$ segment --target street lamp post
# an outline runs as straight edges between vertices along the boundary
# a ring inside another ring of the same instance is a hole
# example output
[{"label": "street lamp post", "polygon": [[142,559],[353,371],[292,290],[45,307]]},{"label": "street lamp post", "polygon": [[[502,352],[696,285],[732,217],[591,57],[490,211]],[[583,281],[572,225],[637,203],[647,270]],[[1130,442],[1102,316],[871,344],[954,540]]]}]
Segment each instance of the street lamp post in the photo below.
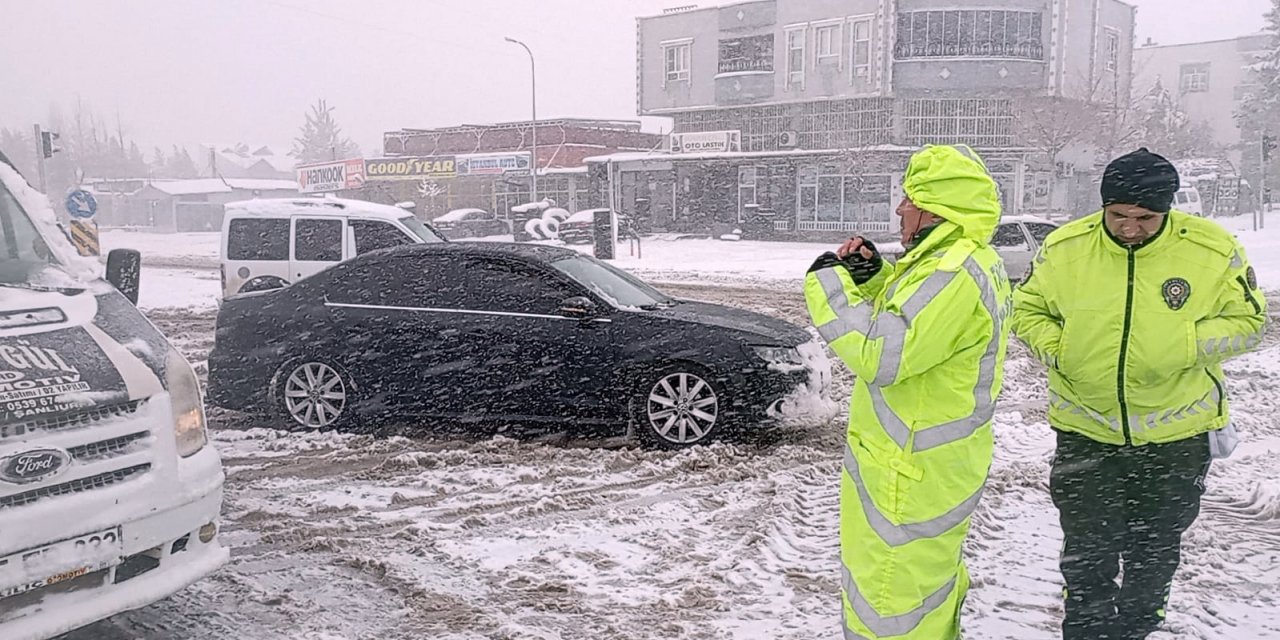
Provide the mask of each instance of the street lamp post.
[{"label": "street lamp post", "polygon": [[523,42],[507,37],[505,41],[522,46],[529,55],[531,67],[533,129],[532,134],[532,154],[533,158],[531,170],[532,176],[532,202],[538,202],[538,171],[539,167],[537,134],[538,124],[537,114],[536,73],[536,64],[531,49]]}]

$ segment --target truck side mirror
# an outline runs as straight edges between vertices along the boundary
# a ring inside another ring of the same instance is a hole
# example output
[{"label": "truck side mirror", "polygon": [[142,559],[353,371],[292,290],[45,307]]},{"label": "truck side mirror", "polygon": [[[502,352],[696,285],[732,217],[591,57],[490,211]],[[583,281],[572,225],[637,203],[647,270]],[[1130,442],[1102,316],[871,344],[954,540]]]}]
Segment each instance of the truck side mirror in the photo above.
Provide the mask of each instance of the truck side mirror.
[{"label": "truck side mirror", "polygon": [[132,304],[137,305],[140,287],[141,255],[139,251],[130,249],[114,249],[109,252],[106,265],[106,280],[120,291]]}]

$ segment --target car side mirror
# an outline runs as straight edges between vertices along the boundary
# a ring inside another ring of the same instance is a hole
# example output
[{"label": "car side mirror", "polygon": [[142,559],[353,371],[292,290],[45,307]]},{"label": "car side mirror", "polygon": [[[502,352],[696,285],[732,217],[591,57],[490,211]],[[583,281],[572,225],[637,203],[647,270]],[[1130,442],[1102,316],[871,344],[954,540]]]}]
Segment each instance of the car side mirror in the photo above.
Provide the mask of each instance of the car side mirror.
[{"label": "car side mirror", "polygon": [[136,305],[138,301],[140,286],[141,256],[140,251],[129,249],[114,249],[109,252],[107,259],[105,275],[107,281],[120,291],[132,304]]},{"label": "car side mirror", "polygon": [[589,318],[596,315],[599,309],[595,302],[584,296],[576,296],[564,300],[560,305],[559,312],[566,317],[581,318]]}]

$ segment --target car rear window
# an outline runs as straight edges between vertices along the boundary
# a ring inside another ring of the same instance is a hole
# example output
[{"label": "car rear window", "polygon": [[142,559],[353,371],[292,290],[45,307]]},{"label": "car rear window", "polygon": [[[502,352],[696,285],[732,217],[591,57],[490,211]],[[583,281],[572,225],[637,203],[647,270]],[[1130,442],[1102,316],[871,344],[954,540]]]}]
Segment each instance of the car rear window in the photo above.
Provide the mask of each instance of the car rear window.
[{"label": "car rear window", "polygon": [[289,229],[290,223],[288,219],[237,219],[230,222],[228,234],[228,259],[240,261],[286,261],[289,256]]}]

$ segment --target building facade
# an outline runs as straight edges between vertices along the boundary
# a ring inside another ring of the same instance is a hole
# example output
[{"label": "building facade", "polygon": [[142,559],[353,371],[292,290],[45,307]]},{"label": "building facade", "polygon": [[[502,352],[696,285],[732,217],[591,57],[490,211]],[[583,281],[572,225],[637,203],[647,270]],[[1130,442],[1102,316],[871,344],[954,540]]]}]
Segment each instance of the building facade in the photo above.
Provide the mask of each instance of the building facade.
[{"label": "building facade", "polygon": [[675,139],[727,137],[729,144],[673,145],[664,157],[627,155],[595,159],[597,176],[609,176],[611,205],[651,219],[655,228],[695,229],[745,223],[747,216],[760,215],[778,232],[821,235],[889,229],[900,195],[901,173],[911,152],[926,144],[969,144],[983,155],[1000,185],[1006,212],[1042,212],[1070,209],[1072,166],[1063,166],[1057,150],[1021,134],[1018,109],[1031,101],[1107,101],[1128,95],[1133,61],[1134,8],[1116,0],[994,0],[977,7],[952,0],[756,0],[720,6],[680,8],[637,21],[637,107],[640,115],[671,117]]},{"label": "building facade", "polygon": [[299,191],[293,180],[230,178],[200,178],[196,179],[97,179],[89,181],[83,186],[94,195],[99,207],[95,220],[102,228],[128,228],[164,232],[217,232],[221,230],[225,203],[256,198],[263,199],[297,197]]},{"label": "building facade", "polygon": [[1228,149],[1227,156],[1234,166],[1255,173],[1259,164],[1258,158],[1260,138],[1255,132],[1243,131],[1235,116],[1242,99],[1255,88],[1255,79],[1247,68],[1267,49],[1271,39],[1266,33],[1233,39],[1177,45],[1154,45],[1141,47],[1136,51],[1135,91],[1145,93],[1157,88],[1169,92],[1179,110],[1183,111],[1198,126],[1208,126],[1215,142]]},{"label": "building facade", "polygon": [[[366,159],[365,185],[351,195],[387,204],[413,201],[420,216],[430,219],[455,209],[479,208],[509,219],[511,209],[532,200],[531,168],[534,146],[533,122],[515,122],[490,125],[466,125],[436,129],[405,129],[384,133],[383,159]],[[640,122],[578,119],[539,120],[537,127],[538,198],[574,212],[587,207],[587,185],[586,157],[611,153],[651,151],[661,146],[663,138],[656,134],[642,132]],[[413,166],[430,167],[430,171],[413,171]]]}]

